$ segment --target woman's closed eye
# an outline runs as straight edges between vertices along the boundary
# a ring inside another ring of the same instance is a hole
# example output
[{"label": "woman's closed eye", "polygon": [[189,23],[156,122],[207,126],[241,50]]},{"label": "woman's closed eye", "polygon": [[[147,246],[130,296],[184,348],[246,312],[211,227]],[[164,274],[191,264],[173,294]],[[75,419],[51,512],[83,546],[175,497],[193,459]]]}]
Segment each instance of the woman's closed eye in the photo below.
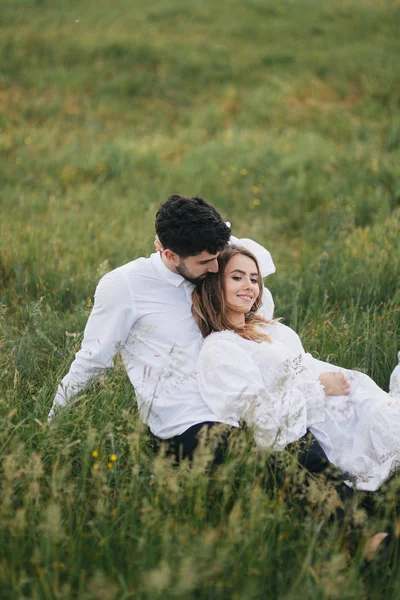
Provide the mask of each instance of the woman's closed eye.
[{"label": "woman's closed eye", "polygon": [[[235,276],[232,276],[233,280],[238,281],[242,280],[242,277],[237,275],[233,275]],[[253,278],[249,281],[253,284],[257,284],[258,282],[258,280],[254,278]]]}]

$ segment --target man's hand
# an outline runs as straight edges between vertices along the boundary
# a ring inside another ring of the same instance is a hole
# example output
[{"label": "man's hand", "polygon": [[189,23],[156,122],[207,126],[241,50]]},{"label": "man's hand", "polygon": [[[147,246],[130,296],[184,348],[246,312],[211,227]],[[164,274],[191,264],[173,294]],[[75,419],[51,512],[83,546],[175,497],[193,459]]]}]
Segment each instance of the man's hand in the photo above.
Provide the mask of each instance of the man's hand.
[{"label": "man's hand", "polygon": [[343,373],[339,372],[328,372],[322,374],[319,378],[320,383],[323,385],[326,396],[333,396],[350,395],[350,384],[346,377]]}]

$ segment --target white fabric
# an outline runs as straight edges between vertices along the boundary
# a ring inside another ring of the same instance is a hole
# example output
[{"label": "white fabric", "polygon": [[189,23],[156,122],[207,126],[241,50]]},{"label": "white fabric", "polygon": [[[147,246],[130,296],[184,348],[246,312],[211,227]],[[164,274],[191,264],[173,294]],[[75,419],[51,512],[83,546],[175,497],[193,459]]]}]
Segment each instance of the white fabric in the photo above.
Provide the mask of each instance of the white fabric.
[{"label": "white fabric", "polygon": [[395,396],[400,396],[400,351],[398,354],[398,359],[399,363],[395,368],[391,375],[390,379],[389,390],[389,394]]},{"label": "white fabric", "polygon": [[[295,353],[289,356],[285,345],[276,340],[271,344],[251,342],[230,331],[225,331],[212,334],[206,338],[197,363],[197,374],[200,392],[204,400],[220,418],[229,420],[233,423],[242,420],[254,428],[255,440],[260,447],[281,450],[289,443],[298,439],[305,434],[308,426],[324,419],[325,411],[324,403],[325,397],[322,385],[306,366],[302,356],[303,350],[299,339],[294,337],[293,349]],[[276,330],[285,333],[286,327],[278,324]]]},{"label": "white fabric", "polygon": [[[170,271],[163,263],[159,253],[154,253],[148,258],[140,258],[118,268],[104,276],[97,286],[93,309],[87,323],[81,348],[76,355],[68,373],[59,386],[49,416],[50,420],[58,406],[64,406],[95,377],[112,366],[115,353],[120,352],[131,383],[134,387],[141,417],[149,426],[154,435],[164,439],[180,434],[193,425],[206,421],[223,421],[204,402],[199,394],[195,372],[195,367],[203,339],[191,313],[192,294],[194,286],[177,273]],[[272,297],[267,294],[266,312],[272,318],[273,306]],[[259,255],[263,253],[262,247],[257,244]],[[237,242],[244,246],[242,239]]]},{"label": "white fabric", "polygon": [[[305,353],[299,338],[293,330],[279,323],[267,325],[266,329],[273,341],[258,343],[245,340],[236,334],[227,331],[211,334],[205,341],[198,360],[197,373],[199,388],[205,402],[216,415],[233,423],[242,419],[254,428],[255,441],[261,447],[281,450],[286,444],[299,438],[309,429],[320,443],[330,461],[354,477],[355,485],[360,490],[375,491],[390,476],[399,464],[400,454],[400,397],[393,397],[384,392],[365,374],[340,368],[318,360]],[[325,397],[318,376],[327,371],[342,371],[351,382],[350,396]]]}]

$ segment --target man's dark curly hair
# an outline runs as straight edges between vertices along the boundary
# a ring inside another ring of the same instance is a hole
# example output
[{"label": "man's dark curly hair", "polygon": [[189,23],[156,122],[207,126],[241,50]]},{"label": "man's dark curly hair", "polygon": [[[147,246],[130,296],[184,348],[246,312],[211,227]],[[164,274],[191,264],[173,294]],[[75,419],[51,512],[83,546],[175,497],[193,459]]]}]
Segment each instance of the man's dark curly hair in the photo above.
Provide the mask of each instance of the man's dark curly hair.
[{"label": "man's dark curly hair", "polygon": [[230,228],[226,225],[221,216],[215,208],[200,197],[185,197],[178,195],[171,195],[166,201],[161,204],[156,214],[155,229],[159,239],[164,248],[173,251],[182,258],[198,255],[205,251],[214,255],[223,249],[228,242],[231,232]]}]

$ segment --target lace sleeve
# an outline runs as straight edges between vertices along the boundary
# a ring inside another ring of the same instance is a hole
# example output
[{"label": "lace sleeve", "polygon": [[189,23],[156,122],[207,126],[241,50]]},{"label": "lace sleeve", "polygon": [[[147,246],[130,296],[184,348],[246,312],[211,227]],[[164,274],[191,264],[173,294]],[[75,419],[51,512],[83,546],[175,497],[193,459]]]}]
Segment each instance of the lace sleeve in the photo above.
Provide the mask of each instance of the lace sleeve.
[{"label": "lace sleeve", "polygon": [[250,405],[256,402],[262,392],[263,384],[261,375],[256,365],[248,354],[236,343],[231,339],[225,337],[225,331],[220,334],[211,334],[204,343],[197,364],[197,379],[202,399],[215,414],[222,419],[238,423]]}]

